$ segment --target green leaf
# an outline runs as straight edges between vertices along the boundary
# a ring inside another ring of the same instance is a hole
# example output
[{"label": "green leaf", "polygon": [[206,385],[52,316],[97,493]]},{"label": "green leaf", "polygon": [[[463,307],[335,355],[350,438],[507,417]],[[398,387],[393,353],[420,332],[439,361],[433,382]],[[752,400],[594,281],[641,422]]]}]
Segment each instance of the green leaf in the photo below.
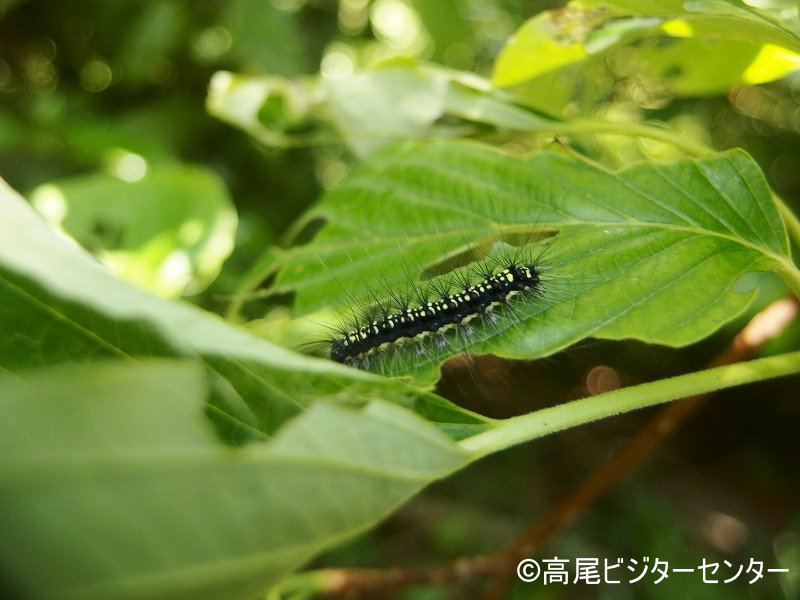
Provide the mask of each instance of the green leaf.
[{"label": "green leaf", "polygon": [[214,74],[210,84],[206,105],[208,112],[217,118],[243,130],[263,144],[273,146],[282,146],[291,144],[290,135],[293,129],[305,126],[309,120],[313,102],[315,83],[305,79],[293,81],[273,75],[256,76],[240,75],[221,71]]},{"label": "green leaf", "polygon": [[[749,81],[748,72],[756,73],[761,72],[761,68],[757,63],[761,49],[751,44],[733,41],[709,40],[688,38],[668,40],[671,43],[661,43],[657,40],[645,41],[640,47],[641,55],[646,63],[645,70],[664,82],[673,93],[683,96],[713,95],[740,83],[760,83],[761,81]],[[702,61],[696,60],[695,56],[704,56]]]},{"label": "green leaf", "polygon": [[359,410],[320,403],[284,427],[272,441],[234,450],[217,442],[203,414],[203,404],[214,388],[199,363],[163,360],[63,367],[23,377],[0,377],[0,528],[4,532],[0,552],[5,584],[24,597],[73,598],[254,598],[321,550],[373,525],[427,484],[463,466],[471,457],[426,421],[396,406],[375,402]]},{"label": "green leaf", "polygon": [[58,234],[14,192],[0,180],[0,303],[3,307],[3,317],[0,321],[0,368],[17,373],[36,367],[108,357],[122,358],[156,356],[194,357],[202,360],[216,384],[209,411],[223,435],[231,441],[244,441],[272,436],[281,425],[317,400],[345,400],[359,405],[377,397],[408,406],[460,437],[485,426],[485,421],[435,396],[325,361],[308,358],[254,336],[196,307],[156,297],[115,277],[87,253]]},{"label": "green leaf", "polygon": [[[529,19],[509,38],[496,60],[492,76],[492,83],[499,87],[507,87],[521,83],[538,75],[583,59],[587,56],[587,51],[584,47],[581,39],[560,31],[561,24],[553,11],[546,11]],[[587,22],[577,29],[581,30],[590,26]]]},{"label": "green leaf", "polygon": [[[353,304],[367,304],[395,289],[401,294],[435,268],[447,265],[447,258],[515,235],[516,239],[537,239],[536,232],[558,232],[540,248],[544,295],[518,308],[520,324],[509,323],[505,330],[476,334],[471,350],[527,359],[553,353],[589,336],[611,339],[634,338],[678,347],[702,339],[746,309],[753,293],[735,293],[731,287],[741,274],[756,270],[780,270],[796,287],[798,277],[790,259],[786,232],[763,176],[755,163],[743,151],[732,151],[701,160],[645,163],[612,173],[573,156],[545,151],[523,160],[474,144],[440,142],[426,145],[404,143],[360,165],[307,216],[326,222],[311,244],[293,249],[275,285],[280,289],[295,289],[297,310],[303,312],[325,306],[351,311]],[[429,377],[442,357],[433,352],[422,362],[421,378]]]},{"label": "green leaf", "polygon": [[[503,129],[534,131],[552,126],[553,120],[515,106],[502,98],[492,94],[487,84],[478,77],[463,75],[430,65],[387,65],[380,68],[356,74],[350,77],[326,80],[325,85],[331,117],[345,139],[358,156],[366,156],[398,139],[463,136],[476,131],[474,124],[484,124]],[[447,123],[446,118],[455,119],[455,123]]]},{"label": "green leaf", "polygon": [[201,292],[216,276],[233,247],[236,228],[236,213],[223,182],[205,169],[186,166],[156,166],[149,169],[142,159],[129,154],[120,160],[136,161],[130,167],[136,171],[127,174],[133,181],[124,181],[111,175],[95,174],[48,183],[35,189],[31,196],[32,203],[45,217],[91,251],[122,278],[165,297]]},{"label": "green leaf", "polygon": [[[588,1],[571,3],[568,9],[547,11],[530,19],[507,42],[497,59],[492,77],[493,84],[499,87],[518,85],[635,42],[642,51],[640,55],[651,72],[662,77],[674,93],[689,95],[717,93],[740,83],[760,83],[782,77],[800,65],[800,31],[795,20],[781,19],[767,12],[734,1],[625,3],[619,2]],[[632,63],[626,54],[626,71],[647,69]],[[534,101],[536,86],[527,91]],[[698,71],[705,73],[707,78],[704,82]]]},{"label": "green leaf", "polygon": [[800,51],[800,22],[798,18],[796,5],[785,1],[759,7],[737,0],[658,0],[650,2],[644,2],[621,0],[584,0],[574,4],[579,7],[607,9],[613,11],[614,16],[628,15],[655,16],[684,19],[691,25],[703,28],[705,34],[722,39],[748,41],[759,44],[772,43],[796,51]]},{"label": "green leaf", "polygon": [[319,123],[331,121],[356,155],[364,157],[400,139],[463,136],[479,132],[488,126],[496,129],[533,132],[553,130],[554,119],[517,106],[479,77],[424,64],[391,63],[350,76],[323,80],[317,85],[309,80],[292,81],[272,76],[245,76],[222,72],[214,74],[206,106],[211,114],[244,130],[264,144],[282,146],[319,140],[322,134],[293,134],[290,128],[312,125],[315,114]]}]

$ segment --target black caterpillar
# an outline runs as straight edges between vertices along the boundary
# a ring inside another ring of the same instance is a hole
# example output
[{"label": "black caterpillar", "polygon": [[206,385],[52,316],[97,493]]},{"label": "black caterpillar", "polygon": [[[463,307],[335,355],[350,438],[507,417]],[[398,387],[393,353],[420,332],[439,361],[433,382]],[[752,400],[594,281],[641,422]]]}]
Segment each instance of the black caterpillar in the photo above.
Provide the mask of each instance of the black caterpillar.
[{"label": "black caterpillar", "polygon": [[466,323],[474,317],[488,317],[495,306],[505,304],[512,295],[524,292],[538,292],[540,287],[540,273],[534,263],[516,265],[512,262],[500,272],[486,274],[482,280],[475,284],[465,285],[455,293],[442,293],[439,299],[422,303],[415,307],[396,307],[394,313],[385,308],[381,308],[381,318],[351,330],[345,330],[330,341],[330,358],[337,362],[360,368],[369,368],[372,363],[368,357],[383,346],[424,335],[434,335],[451,327],[467,327]]}]

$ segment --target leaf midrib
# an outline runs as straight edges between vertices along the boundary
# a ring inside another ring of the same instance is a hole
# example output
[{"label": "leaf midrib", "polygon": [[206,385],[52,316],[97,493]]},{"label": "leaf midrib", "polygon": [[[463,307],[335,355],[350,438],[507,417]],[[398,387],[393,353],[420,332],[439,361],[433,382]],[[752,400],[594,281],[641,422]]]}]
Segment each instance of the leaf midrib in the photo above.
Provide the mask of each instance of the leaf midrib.
[{"label": "leaf midrib", "polygon": [[[659,229],[684,232],[699,237],[717,237],[748,248],[783,265],[791,265],[788,256],[774,252],[770,247],[765,248],[745,239],[728,233],[702,228],[665,223],[636,220],[612,221],[555,221],[551,220],[533,225],[559,228],[571,228],[594,229],[608,227],[630,229],[640,228],[645,229]],[[504,233],[531,230],[531,225],[506,225],[494,220],[494,225]],[[428,233],[415,235],[404,235],[401,241],[423,242],[429,239],[434,239],[438,237],[438,233]],[[342,239],[327,241],[320,245],[328,247],[348,247],[360,242]],[[384,236],[373,238],[383,242],[388,242],[402,238]],[[485,233],[478,229],[465,230],[476,234],[480,232]],[[350,231],[358,232],[358,228],[348,227]],[[343,226],[344,222],[335,221]]]}]

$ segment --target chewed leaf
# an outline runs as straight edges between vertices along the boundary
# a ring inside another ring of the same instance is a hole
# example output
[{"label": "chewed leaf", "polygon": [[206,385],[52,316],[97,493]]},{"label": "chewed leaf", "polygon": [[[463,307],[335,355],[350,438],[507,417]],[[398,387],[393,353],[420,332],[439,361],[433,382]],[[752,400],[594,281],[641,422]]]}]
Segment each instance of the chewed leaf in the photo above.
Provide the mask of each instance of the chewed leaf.
[{"label": "chewed leaf", "polygon": [[469,350],[515,357],[534,357],[552,353],[586,337],[633,338],[679,347],[707,336],[746,308],[752,295],[733,292],[730,285],[742,274],[754,270],[785,270],[790,263],[787,235],[766,183],[756,164],[742,151],[727,152],[705,159],[642,164],[614,173],[568,155],[544,150],[524,160],[470,143],[403,144],[363,164],[326,196],[309,218],[326,221],[312,243],[294,249],[276,283],[281,289],[295,289],[300,312],[327,306],[338,308],[371,301],[385,289],[402,290],[419,284],[421,271],[460,250],[515,235],[518,240],[534,236],[537,230],[558,231],[539,250],[544,291],[531,302],[519,303],[505,326],[478,340]]},{"label": "chewed leaf", "polygon": [[36,188],[31,195],[32,204],[48,219],[84,246],[91,249],[101,261],[121,277],[157,294],[169,297],[198,293],[214,279],[233,248],[237,219],[233,205],[222,182],[210,172],[200,168],[170,165],[153,167],[137,181],[125,181],[106,174],[93,174],[54,181]]}]

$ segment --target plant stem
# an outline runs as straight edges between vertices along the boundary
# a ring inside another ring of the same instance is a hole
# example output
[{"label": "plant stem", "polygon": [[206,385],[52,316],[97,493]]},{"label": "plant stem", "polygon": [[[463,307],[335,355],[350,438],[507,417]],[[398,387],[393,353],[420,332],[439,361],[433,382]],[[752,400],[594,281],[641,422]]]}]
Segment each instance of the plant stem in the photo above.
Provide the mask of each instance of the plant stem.
[{"label": "plant stem", "polygon": [[498,422],[495,428],[460,441],[461,448],[480,456],[484,456],[555,432],[617,414],[663,403],[680,398],[776,377],[800,373],[800,351],[705,370],[621,389],[582,399]]},{"label": "plant stem", "polygon": [[787,228],[790,237],[794,242],[796,246],[800,247],[800,220],[796,214],[779,198],[776,196],[775,198],[777,206]]},{"label": "plant stem", "polygon": [[779,261],[779,268],[777,269],[777,273],[795,296],[800,300],[800,273],[794,264],[790,259],[787,258]]},{"label": "plant stem", "polygon": [[602,133],[635,137],[644,137],[661,141],[679,148],[690,155],[699,157],[711,155],[713,150],[705,145],[680,135],[668,129],[642,123],[609,122],[605,121],[581,120],[575,120],[566,122],[554,123],[553,128],[556,132],[567,133],[591,133],[595,134]]}]

